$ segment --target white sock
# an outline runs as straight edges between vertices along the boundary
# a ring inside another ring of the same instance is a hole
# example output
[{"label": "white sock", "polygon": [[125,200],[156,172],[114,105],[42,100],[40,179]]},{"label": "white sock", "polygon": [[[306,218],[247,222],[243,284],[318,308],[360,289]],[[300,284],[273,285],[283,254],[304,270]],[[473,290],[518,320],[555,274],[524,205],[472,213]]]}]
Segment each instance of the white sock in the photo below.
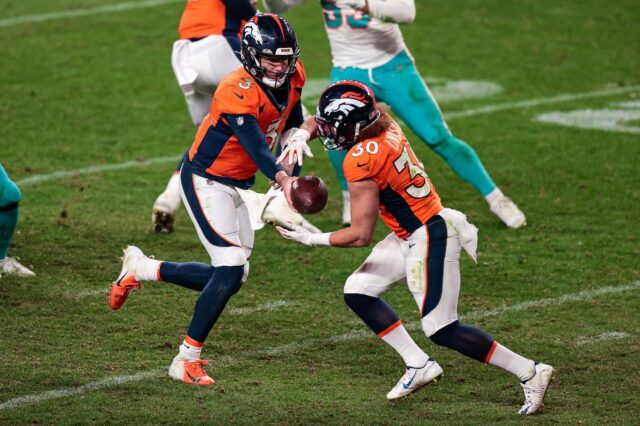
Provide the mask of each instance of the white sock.
[{"label": "white sock", "polygon": [[202,345],[198,346],[194,345],[193,342],[187,342],[187,336],[179,348],[179,352],[182,357],[190,361],[194,361],[200,359],[202,349]]},{"label": "white sock", "polygon": [[518,354],[513,352],[507,348],[496,342],[495,341],[493,351],[488,361],[489,364],[497,366],[510,372],[518,377],[520,381],[527,381],[535,375],[535,361],[525,358]]},{"label": "white sock", "polygon": [[497,187],[487,195],[485,196],[485,200],[487,201],[490,206],[492,206],[503,198],[504,198],[504,195],[501,190]]},{"label": "white sock", "polygon": [[429,356],[415,343],[402,324],[400,323],[397,327],[380,337],[395,350],[401,356],[408,367],[421,367],[425,365],[429,358]]},{"label": "white sock", "polygon": [[159,281],[159,268],[162,261],[152,259],[146,256],[141,256],[130,262],[134,265],[129,265],[131,269],[130,270],[138,281]]}]

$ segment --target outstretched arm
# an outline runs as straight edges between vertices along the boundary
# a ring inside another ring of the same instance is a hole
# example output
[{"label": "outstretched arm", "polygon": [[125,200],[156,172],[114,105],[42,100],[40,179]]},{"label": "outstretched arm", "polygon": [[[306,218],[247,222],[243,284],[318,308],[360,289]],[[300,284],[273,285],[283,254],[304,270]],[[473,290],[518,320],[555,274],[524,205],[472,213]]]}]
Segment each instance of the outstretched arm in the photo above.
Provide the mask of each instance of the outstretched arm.
[{"label": "outstretched arm", "polygon": [[280,227],[276,227],[284,237],[309,246],[329,245],[337,247],[362,247],[370,245],[372,240],[378,213],[379,203],[379,193],[377,185],[373,180],[368,179],[355,182],[349,182],[348,186],[351,197],[351,205],[352,225],[344,229],[329,233],[313,234],[299,226],[293,226],[293,230],[288,230]]},{"label": "outstretched arm", "polygon": [[416,12],[414,0],[335,0],[336,6],[343,8],[350,7],[361,10],[373,17],[383,20],[400,24],[411,23],[415,20]]}]

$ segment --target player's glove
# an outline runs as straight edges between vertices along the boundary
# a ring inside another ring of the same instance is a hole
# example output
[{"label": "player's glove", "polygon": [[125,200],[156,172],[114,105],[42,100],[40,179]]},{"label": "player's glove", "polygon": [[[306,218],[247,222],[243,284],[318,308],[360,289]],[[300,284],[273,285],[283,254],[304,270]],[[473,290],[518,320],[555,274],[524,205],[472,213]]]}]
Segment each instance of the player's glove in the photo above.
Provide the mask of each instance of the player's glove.
[{"label": "player's glove", "polygon": [[366,6],[367,2],[366,0],[335,0],[334,3],[337,7],[341,9],[345,9],[364,10]]},{"label": "player's glove", "polygon": [[289,223],[288,224],[291,230],[276,226],[276,228],[284,238],[289,239],[308,246],[330,245],[329,238],[330,233],[313,233],[302,226]]},{"label": "player's glove", "polygon": [[303,162],[303,156],[313,157],[311,150],[307,143],[310,138],[310,133],[303,129],[293,128],[282,134],[281,143],[284,148],[276,163],[282,163],[288,156],[288,164],[290,165],[297,161],[298,166],[302,166]]}]

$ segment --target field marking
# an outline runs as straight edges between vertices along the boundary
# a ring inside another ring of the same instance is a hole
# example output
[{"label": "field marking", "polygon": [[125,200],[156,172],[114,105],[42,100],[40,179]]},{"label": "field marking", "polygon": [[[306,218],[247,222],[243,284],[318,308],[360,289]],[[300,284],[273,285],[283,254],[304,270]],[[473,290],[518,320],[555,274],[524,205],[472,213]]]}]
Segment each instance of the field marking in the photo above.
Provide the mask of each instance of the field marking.
[{"label": "field marking", "polygon": [[593,336],[586,336],[580,337],[575,340],[576,345],[583,345],[588,344],[597,343],[608,340],[616,340],[626,338],[630,336],[628,333],[622,332],[606,332],[599,335]]},{"label": "field marking", "polygon": [[525,109],[531,107],[542,105],[566,102],[571,101],[626,93],[638,90],[640,89],[640,85],[635,85],[621,88],[609,89],[590,92],[571,94],[563,94],[551,97],[526,100],[492,105],[456,112],[445,114],[445,119],[449,120],[453,118],[466,117],[497,112],[512,109]]},{"label": "field marking", "polygon": [[295,303],[282,300],[278,300],[274,301],[268,302],[255,306],[251,307],[235,307],[229,309],[228,314],[233,315],[244,315],[253,313],[261,311],[272,311],[291,306],[295,305]]},{"label": "field marking", "polygon": [[135,161],[129,161],[121,163],[94,166],[78,169],[54,172],[49,174],[35,175],[15,182],[20,186],[25,186],[58,179],[68,177],[83,175],[94,174],[107,171],[112,171],[126,169],[134,167],[143,167],[154,164],[161,164],[169,162],[176,162],[180,160],[184,154],[168,157],[157,157],[146,160]]},{"label": "field marking", "polygon": [[117,12],[134,9],[147,8],[172,3],[184,2],[184,0],[143,0],[143,1],[120,3],[84,9],[78,9],[48,13],[44,14],[20,16],[0,20],[0,27],[6,27],[28,23],[35,23],[68,18],[100,14]]},{"label": "field marking", "polygon": [[[13,398],[0,404],[0,410],[11,409],[27,405],[36,404],[48,400],[81,394],[91,391],[103,389],[126,383],[152,378],[160,377],[166,374],[166,369],[156,369],[129,375],[111,377],[77,387],[60,389]],[[604,287],[599,289],[589,290],[563,295],[556,298],[548,298],[530,301],[512,305],[504,305],[496,309],[473,311],[461,316],[462,320],[484,318],[496,316],[504,313],[515,312],[533,308],[564,304],[568,302],[583,301],[604,295],[640,289],[640,280],[625,285]],[[243,351],[233,355],[224,355],[215,360],[217,365],[230,365],[251,357],[271,356],[317,346],[324,346],[328,344],[374,337],[370,330],[358,329],[346,333],[325,338],[310,339],[302,343],[293,343],[271,348],[250,352]],[[414,323],[407,325],[407,329],[420,329],[419,323]]]},{"label": "field marking", "polygon": [[[623,88],[580,93],[559,95],[547,98],[532,99],[523,101],[498,104],[446,114],[447,120],[502,111],[510,109],[523,109],[534,106],[557,103],[589,98],[606,96],[640,90],[640,85]],[[55,172],[47,174],[37,175],[22,179],[15,182],[20,187],[26,186],[72,176],[92,174],[108,171],[126,169],[132,167],[143,167],[154,164],[161,164],[169,162],[176,162],[181,158],[183,154],[175,156],[167,157],[157,157],[146,160],[134,161],[129,161],[122,163],[92,166],[84,168],[72,170]]]}]

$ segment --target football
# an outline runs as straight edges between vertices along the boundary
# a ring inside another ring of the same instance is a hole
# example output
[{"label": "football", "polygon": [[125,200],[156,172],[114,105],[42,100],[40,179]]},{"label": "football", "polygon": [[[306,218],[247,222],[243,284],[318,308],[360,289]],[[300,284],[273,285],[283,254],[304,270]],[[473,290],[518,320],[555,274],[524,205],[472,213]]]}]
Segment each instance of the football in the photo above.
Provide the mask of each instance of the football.
[{"label": "football", "polygon": [[291,199],[293,207],[300,213],[310,214],[320,212],[325,206],[328,199],[328,189],[322,179],[316,176],[305,176],[297,179],[293,182],[291,190]]}]

